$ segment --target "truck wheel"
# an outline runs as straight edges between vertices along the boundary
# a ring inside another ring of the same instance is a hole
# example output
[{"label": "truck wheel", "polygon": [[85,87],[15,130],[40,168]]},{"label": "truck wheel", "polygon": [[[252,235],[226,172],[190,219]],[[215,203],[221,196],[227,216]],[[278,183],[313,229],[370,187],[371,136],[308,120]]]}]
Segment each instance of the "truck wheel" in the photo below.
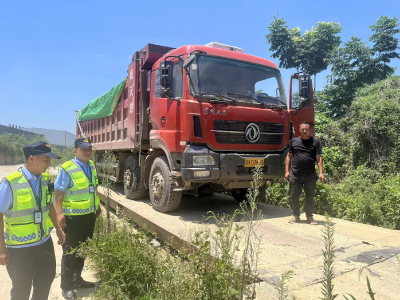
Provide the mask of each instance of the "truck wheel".
[{"label": "truck wheel", "polygon": [[174,187],[174,180],[172,176],[170,176],[170,170],[167,158],[165,156],[161,156],[156,158],[153,163],[151,169],[150,174],[149,187],[150,199],[155,210],[166,213],[176,210],[179,206],[181,201],[182,195],[182,191],[173,191]]},{"label": "truck wheel", "polygon": [[[246,196],[248,192],[248,189],[246,188],[240,188],[231,191],[231,195],[232,195],[236,202],[240,203],[245,202],[246,202],[247,204],[248,200]],[[265,202],[266,194],[265,184],[262,187],[261,185],[259,192],[257,202],[261,202],[261,203]]]},{"label": "truck wheel", "polygon": [[247,204],[247,197],[246,197],[248,189],[246,188],[238,188],[240,189],[231,190],[231,194],[235,201],[239,203],[246,202]]},{"label": "truck wheel", "polygon": [[145,187],[140,187],[140,181],[141,175],[139,163],[139,156],[129,156],[126,161],[125,165],[124,178],[124,192],[127,198],[130,199],[137,200],[145,197],[147,191]]}]

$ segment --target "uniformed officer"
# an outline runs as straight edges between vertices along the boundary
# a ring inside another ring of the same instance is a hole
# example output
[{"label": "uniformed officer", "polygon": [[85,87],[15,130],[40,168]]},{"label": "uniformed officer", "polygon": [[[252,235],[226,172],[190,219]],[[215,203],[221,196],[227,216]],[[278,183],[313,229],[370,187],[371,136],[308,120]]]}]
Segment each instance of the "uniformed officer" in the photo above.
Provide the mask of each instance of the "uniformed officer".
[{"label": "uniformed officer", "polygon": [[65,299],[73,299],[77,296],[73,287],[87,288],[94,287],[94,283],[85,281],[81,275],[84,265],[84,259],[73,254],[67,254],[74,248],[78,247],[81,242],[85,242],[88,238],[92,238],[94,230],[96,217],[100,214],[100,203],[97,193],[98,178],[94,163],[90,160],[92,156],[92,146],[91,141],[87,138],[80,138],[75,141],[75,158],[63,164],[60,168],[59,174],[55,183],[56,195],[56,209],[58,214],[58,222],[66,234],[66,241],[63,247],[63,255],[61,269],[61,288]]},{"label": "uniformed officer", "polygon": [[65,235],[58,225],[56,213],[51,194],[53,190],[53,185],[49,179],[49,174],[45,172],[50,165],[52,158],[61,159],[58,155],[52,153],[49,145],[44,142],[36,142],[23,148],[26,161],[25,165],[17,171],[5,177],[0,184],[0,235],[5,237],[0,240],[0,265],[5,265],[12,281],[11,300],[28,300],[33,286],[33,294],[32,299],[37,300],[48,299],[50,288],[56,273],[56,263],[53,244],[50,233],[54,226],[59,240],[58,243],[62,245],[65,240]]}]

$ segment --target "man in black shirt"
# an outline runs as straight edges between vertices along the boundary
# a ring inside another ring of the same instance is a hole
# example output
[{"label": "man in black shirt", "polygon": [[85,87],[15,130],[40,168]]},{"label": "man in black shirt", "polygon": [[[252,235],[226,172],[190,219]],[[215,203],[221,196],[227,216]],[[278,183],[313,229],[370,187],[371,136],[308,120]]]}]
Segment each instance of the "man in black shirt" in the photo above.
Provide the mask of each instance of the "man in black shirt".
[{"label": "man in black shirt", "polygon": [[300,222],[300,208],[299,199],[304,186],[305,198],[305,210],[308,223],[314,225],[318,223],[313,219],[314,203],[314,196],[316,184],[318,177],[315,171],[315,162],[317,162],[319,173],[319,179],[322,184],[325,180],[323,172],[322,152],[322,148],[320,141],[310,135],[310,124],[304,121],[300,126],[300,137],[294,138],[292,140],[289,147],[289,152],[286,161],[286,172],[285,177],[290,183],[291,200],[292,204],[293,214],[289,222]]}]

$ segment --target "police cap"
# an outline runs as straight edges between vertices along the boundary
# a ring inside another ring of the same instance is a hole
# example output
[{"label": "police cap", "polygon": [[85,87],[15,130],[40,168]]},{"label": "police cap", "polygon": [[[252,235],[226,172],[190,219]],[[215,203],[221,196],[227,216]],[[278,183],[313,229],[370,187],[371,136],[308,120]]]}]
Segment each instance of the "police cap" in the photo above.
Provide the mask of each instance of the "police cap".
[{"label": "police cap", "polygon": [[47,156],[51,158],[58,159],[62,158],[61,157],[51,152],[51,148],[50,145],[45,142],[41,141],[30,144],[24,147],[23,150],[25,157],[28,157],[32,155],[42,155]]},{"label": "police cap", "polygon": [[84,149],[85,148],[90,147],[92,146],[91,141],[89,138],[79,138],[75,140],[75,149],[79,147],[80,148]]}]

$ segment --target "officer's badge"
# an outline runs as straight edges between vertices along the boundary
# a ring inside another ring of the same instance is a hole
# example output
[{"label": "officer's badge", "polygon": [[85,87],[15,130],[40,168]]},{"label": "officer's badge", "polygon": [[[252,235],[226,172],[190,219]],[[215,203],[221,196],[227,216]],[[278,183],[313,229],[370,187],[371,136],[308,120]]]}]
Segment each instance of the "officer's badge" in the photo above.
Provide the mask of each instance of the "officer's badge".
[{"label": "officer's badge", "polygon": [[88,143],[89,142],[88,139],[84,139],[84,142]]}]

